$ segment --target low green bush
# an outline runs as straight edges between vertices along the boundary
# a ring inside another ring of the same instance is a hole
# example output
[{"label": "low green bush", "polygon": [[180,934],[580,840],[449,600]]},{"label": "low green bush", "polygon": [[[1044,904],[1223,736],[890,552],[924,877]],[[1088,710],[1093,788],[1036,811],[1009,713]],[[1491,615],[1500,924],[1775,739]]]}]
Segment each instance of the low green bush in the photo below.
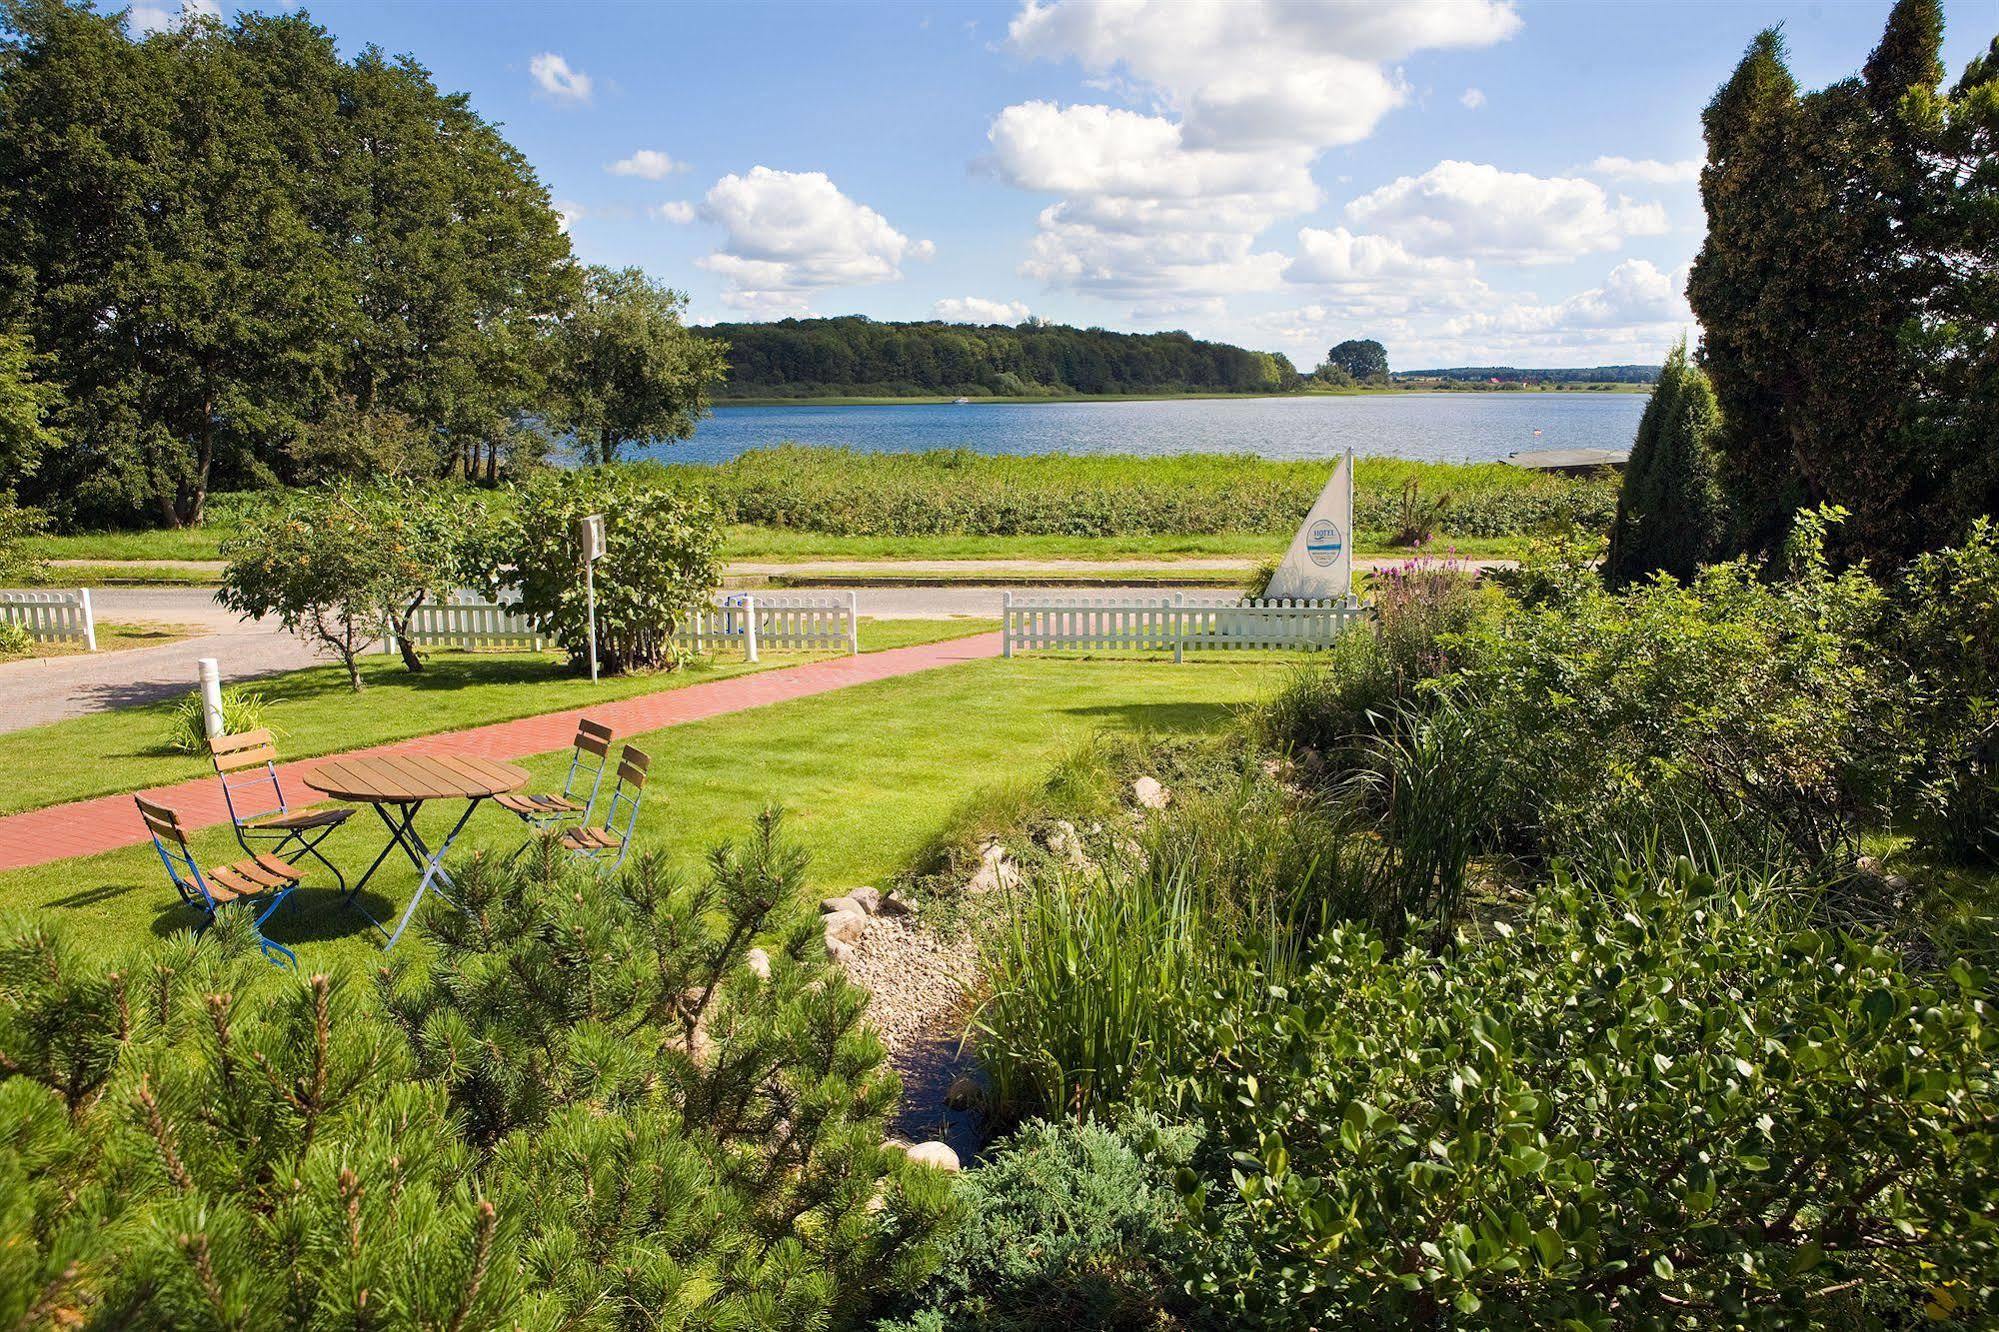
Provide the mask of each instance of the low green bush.
[{"label": "low green bush", "polygon": [[0,621],[0,658],[18,657],[30,655],[35,648],[35,641],[24,625],[11,621]]},{"label": "low green bush", "polygon": [[876,1332],[1037,1332],[1049,1328],[1134,1328],[1166,1326],[1172,1310],[1187,1303],[1178,1291],[1175,1270],[1184,1235],[1173,1176],[1191,1160],[1198,1135],[1186,1126],[1170,1126],[1146,1112],[1132,1112],[1113,1122],[1058,1120],[1025,1123],[975,1169],[958,1177],[956,1190],[963,1221],[939,1243],[939,1269],[916,1293],[902,1316],[875,1323]]},{"label": "low green bush", "polygon": [[[935,1268],[929,1237],[952,1210],[947,1178],[881,1146],[897,1080],[861,1019],[866,999],[826,963],[809,921],[787,928],[805,865],[768,815],[739,848],[718,850],[704,876],[682,879],[649,855],[607,881],[544,849],[509,867],[474,859],[454,876],[464,913],[442,911],[424,922],[426,961],[400,951],[373,991],[336,977],[294,975],[265,964],[236,911],[199,939],[185,933],[115,958],[28,920],[0,927],[0,1321],[8,1326],[226,1328],[825,1327],[915,1287]],[[753,931],[777,930],[767,980],[745,965]]]},{"label": "low green bush", "polygon": [[1917,827],[1928,845],[1952,860],[1999,865],[1999,535],[1989,518],[1981,518],[1959,546],[1921,556],[1904,570],[1884,638],[1901,667],[1896,711],[1902,724],[1903,785]]},{"label": "low green bush", "polygon": [[589,624],[577,525],[582,517],[596,512],[604,517],[606,551],[594,566],[598,662],[609,673],[670,666],[679,661],[672,640],[673,631],[704,606],[720,583],[720,525],[713,507],[698,492],[646,479],[642,470],[620,468],[540,472],[523,487],[493,546],[489,582],[520,592],[520,610],[566,650],[573,666],[587,662]]},{"label": "low green bush", "polygon": [[1362,927],[1330,931],[1311,969],[1250,1004],[1189,1008],[1187,1041],[1207,1052],[1209,1073],[1185,1084],[1210,1154],[1180,1177],[1201,1242],[1186,1273],[1218,1317],[1275,1326],[1794,1327],[1841,1321],[1908,1325],[1926,1303],[1989,1316],[1999,1278],[1999,1106],[1989,978],[1957,965],[1947,975],[1915,976],[1871,942],[1809,927],[1802,908],[1765,889],[1660,858],[1581,876],[1558,870],[1519,926],[1461,940],[1452,953],[1395,952]]}]

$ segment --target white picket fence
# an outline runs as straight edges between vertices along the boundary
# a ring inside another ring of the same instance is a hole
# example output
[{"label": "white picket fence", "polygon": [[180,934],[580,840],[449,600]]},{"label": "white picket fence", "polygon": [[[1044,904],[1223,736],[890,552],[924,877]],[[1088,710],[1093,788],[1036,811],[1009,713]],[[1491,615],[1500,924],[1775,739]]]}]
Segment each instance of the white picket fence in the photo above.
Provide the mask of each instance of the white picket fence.
[{"label": "white picket fence", "polygon": [[1365,619],[1369,610],[1355,599],[1308,601],[1267,601],[1238,598],[1190,598],[1181,593],[1156,598],[1057,596],[1022,597],[1008,592],[1003,603],[1003,655],[1036,649],[1171,651],[1177,663],[1190,651],[1268,649],[1300,650],[1327,647],[1335,636]]},{"label": "white picket fence", "polygon": [[[749,661],[758,660],[760,649],[858,652],[856,596],[850,592],[833,596],[730,594],[677,629],[673,641],[701,652],[724,646],[740,647]],[[410,639],[420,646],[491,647],[541,650],[546,640],[517,608],[518,594],[509,594],[497,603],[463,589],[443,603],[426,603],[411,614]],[[383,651],[397,651],[395,639],[385,636]]]},{"label": "white picket fence", "polygon": [[31,637],[43,642],[80,642],[90,651],[97,651],[93,607],[88,589],[70,590],[0,590],[0,619],[24,626]]}]

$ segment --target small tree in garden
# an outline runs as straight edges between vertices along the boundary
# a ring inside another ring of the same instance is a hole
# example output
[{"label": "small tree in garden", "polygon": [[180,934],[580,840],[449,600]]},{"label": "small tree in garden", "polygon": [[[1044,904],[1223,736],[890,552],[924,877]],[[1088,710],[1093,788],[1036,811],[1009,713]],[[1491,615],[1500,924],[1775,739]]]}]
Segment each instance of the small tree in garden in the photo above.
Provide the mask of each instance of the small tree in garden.
[{"label": "small tree in garden", "polygon": [[705,604],[720,580],[719,525],[709,501],[698,493],[645,483],[613,470],[540,474],[524,487],[514,516],[495,547],[514,562],[491,575],[499,585],[519,588],[522,611],[565,648],[574,664],[581,665],[587,656],[587,616],[577,521],[599,511],[605,516],[606,552],[594,566],[599,664],[610,673],[672,664],[674,629]]},{"label": "small tree in garden", "polygon": [[469,575],[469,535],[484,513],[469,496],[458,503],[434,489],[407,484],[374,489],[342,487],[328,492],[290,494],[271,508],[249,514],[239,533],[222,543],[227,565],[217,599],[245,615],[274,615],[290,631],[344,663],[352,689],[362,690],[357,658],[389,632],[396,634],[406,669],[420,672],[423,664],[407,634],[409,618],[417,606],[460,585]]},{"label": "small tree in garden", "polygon": [[1713,440],[1721,421],[1712,386],[1701,370],[1690,363],[1684,341],[1670,353],[1639,425],[1623,480],[1605,568],[1606,577],[1614,587],[1634,582],[1661,570],[1684,582],[1691,579],[1701,565],[1719,556],[1724,539],[1725,513]]}]

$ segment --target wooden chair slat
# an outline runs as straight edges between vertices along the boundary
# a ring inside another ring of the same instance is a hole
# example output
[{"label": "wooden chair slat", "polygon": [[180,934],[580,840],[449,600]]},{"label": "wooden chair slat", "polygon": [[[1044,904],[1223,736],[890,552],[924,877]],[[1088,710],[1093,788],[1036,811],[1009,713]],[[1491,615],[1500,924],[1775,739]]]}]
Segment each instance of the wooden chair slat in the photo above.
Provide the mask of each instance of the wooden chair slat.
[{"label": "wooden chair slat", "polygon": [[263,891],[264,886],[239,873],[231,866],[218,866],[203,872],[211,894],[218,903],[235,900],[240,897],[255,896]]},{"label": "wooden chair slat", "polygon": [[613,729],[604,724],[583,718],[579,723],[574,745],[576,749],[603,758],[607,756],[614,737]]},{"label": "wooden chair slat", "polygon": [[275,855],[260,852],[253,857],[254,861],[268,871],[291,883],[298,883],[303,876],[301,871],[291,863]]},{"label": "wooden chair slat", "polygon": [[214,765],[220,773],[235,773],[249,768],[260,767],[276,762],[278,755],[274,746],[266,744],[255,748],[241,749],[225,753],[218,752],[212,755]]}]

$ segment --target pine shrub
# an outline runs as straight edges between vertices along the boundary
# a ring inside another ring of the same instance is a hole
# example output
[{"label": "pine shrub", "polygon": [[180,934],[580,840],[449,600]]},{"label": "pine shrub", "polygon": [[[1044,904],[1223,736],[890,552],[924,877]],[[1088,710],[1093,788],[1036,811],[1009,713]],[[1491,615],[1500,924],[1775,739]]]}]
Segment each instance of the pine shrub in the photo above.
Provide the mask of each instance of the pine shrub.
[{"label": "pine shrub", "polygon": [[1684,341],[1668,357],[1638,428],[1617,503],[1605,573],[1612,586],[1627,585],[1661,571],[1686,582],[1701,565],[1719,556],[1725,535],[1724,511],[1713,440],[1721,421],[1714,391],[1705,374],[1690,362]]},{"label": "pine shrub", "polygon": [[[0,928],[0,1325],[184,1328],[826,1327],[922,1280],[935,1263],[928,1239],[952,1206],[944,1178],[880,1146],[897,1083],[861,1017],[865,1000],[817,955],[809,921],[789,927],[805,864],[769,813],[741,846],[718,849],[703,876],[684,880],[650,855],[608,881],[575,869],[546,847],[512,867],[476,859],[455,875],[465,912],[438,911],[426,924],[427,962],[399,952],[370,988],[336,976],[286,974],[263,963],[243,922],[228,915],[200,941],[181,935],[109,960],[31,921]],[[768,981],[744,965],[751,939],[776,932]]]}]

